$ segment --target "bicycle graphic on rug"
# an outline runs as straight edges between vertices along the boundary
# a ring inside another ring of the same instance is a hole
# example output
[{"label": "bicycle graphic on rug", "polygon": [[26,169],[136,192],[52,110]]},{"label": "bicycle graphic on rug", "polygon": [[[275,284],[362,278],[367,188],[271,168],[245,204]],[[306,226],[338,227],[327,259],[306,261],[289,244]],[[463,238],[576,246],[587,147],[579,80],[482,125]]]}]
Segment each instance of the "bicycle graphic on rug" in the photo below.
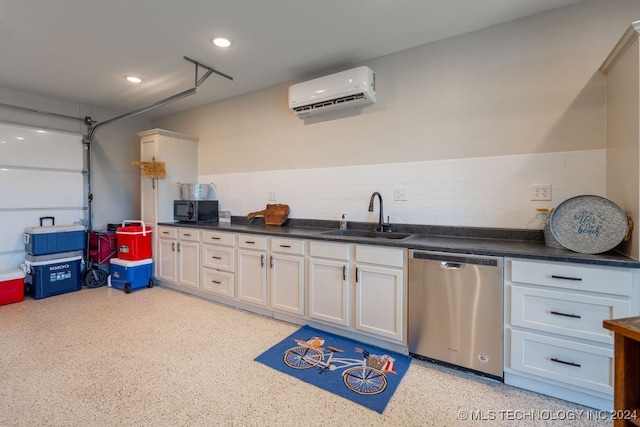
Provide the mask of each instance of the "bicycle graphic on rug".
[{"label": "bicycle graphic on rug", "polygon": [[318,337],[314,337],[307,340],[294,339],[298,346],[286,350],[284,354],[284,363],[293,369],[306,369],[317,366],[321,373],[341,369],[346,369],[342,374],[343,381],[347,388],[359,394],[368,395],[378,394],[385,390],[387,386],[386,374],[391,373],[396,374],[394,367],[395,360],[387,355],[378,356],[372,355],[366,350],[356,347],[355,351],[363,354],[362,359],[336,357],[336,353],[343,353],[343,350],[330,346],[326,346],[326,352],[323,347],[325,340]]}]

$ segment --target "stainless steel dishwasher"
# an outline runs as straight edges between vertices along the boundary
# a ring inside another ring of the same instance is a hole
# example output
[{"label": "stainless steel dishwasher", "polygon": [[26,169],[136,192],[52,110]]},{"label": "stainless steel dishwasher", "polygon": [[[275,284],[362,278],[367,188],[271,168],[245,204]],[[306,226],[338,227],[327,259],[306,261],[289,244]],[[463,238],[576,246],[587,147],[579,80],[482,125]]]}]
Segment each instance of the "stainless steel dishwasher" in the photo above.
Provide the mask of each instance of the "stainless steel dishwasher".
[{"label": "stainless steel dishwasher", "polygon": [[450,253],[411,250],[409,255],[408,298],[408,349],[411,354],[473,370],[484,375],[503,379],[503,258]]}]

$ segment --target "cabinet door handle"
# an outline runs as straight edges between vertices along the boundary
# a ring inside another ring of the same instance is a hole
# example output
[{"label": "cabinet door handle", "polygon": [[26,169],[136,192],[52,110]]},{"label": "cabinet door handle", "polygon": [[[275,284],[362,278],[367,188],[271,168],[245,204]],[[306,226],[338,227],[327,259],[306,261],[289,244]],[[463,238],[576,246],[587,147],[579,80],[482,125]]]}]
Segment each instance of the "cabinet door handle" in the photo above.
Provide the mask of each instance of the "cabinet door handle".
[{"label": "cabinet door handle", "polygon": [[175,242],[172,242],[172,252],[175,252],[176,248],[175,246]]},{"label": "cabinet door handle", "polygon": [[221,282],[216,280],[212,280],[212,283],[220,285],[221,283]]},{"label": "cabinet door handle", "polygon": [[566,276],[552,275],[551,277],[554,279],[568,280],[573,281],[582,281],[582,278],[570,277]]},{"label": "cabinet door handle", "polygon": [[573,362],[564,361],[560,359],[554,358],[549,359],[553,362],[576,367],[581,367],[581,364],[580,364]]},{"label": "cabinet door handle", "polygon": [[213,259],[221,260],[223,258],[216,256],[211,256],[212,260]]},{"label": "cabinet door handle", "polygon": [[264,263],[265,259],[265,255],[261,255],[261,267],[264,267],[265,265]]},{"label": "cabinet door handle", "polygon": [[270,256],[270,267],[273,268],[274,266],[274,260],[273,256]]},{"label": "cabinet door handle", "polygon": [[283,248],[291,248],[291,247],[290,245],[286,245],[280,244],[279,246]]},{"label": "cabinet door handle", "polygon": [[358,280],[359,270],[356,266],[355,273],[355,282],[358,283]]},{"label": "cabinet door handle", "polygon": [[550,314],[567,317],[579,319],[581,319],[581,317],[580,315],[565,313],[554,311],[550,311]]},{"label": "cabinet door handle", "polygon": [[343,265],[343,280],[346,280],[346,265]]},{"label": "cabinet door handle", "polygon": [[177,246],[177,250],[179,253],[181,249],[181,245],[178,241]]}]

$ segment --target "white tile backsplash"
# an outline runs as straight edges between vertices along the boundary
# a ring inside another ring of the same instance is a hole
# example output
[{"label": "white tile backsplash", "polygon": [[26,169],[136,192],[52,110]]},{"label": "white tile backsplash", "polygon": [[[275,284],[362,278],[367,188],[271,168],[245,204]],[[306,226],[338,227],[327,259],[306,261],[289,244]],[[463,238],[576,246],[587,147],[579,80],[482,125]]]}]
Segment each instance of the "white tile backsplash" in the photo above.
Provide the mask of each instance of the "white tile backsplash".
[{"label": "white tile backsplash", "polygon": [[[568,198],[583,194],[606,196],[606,150],[590,150],[585,151],[550,153],[374,165],[203,175],[198,178],[201,183],[215,183],[221,210],[231,211],[232,215],[244,216],[250,212],[264,209],[266,203],[286,203],[291,207],[290,217],[337,220],[345,213],[348,221],[378,221],[378,201],[372,214],[367,211],[370,196],[375,190],[382,194],[384,202],[384,215],[390,217],[391,223],[531,229],[542,229],[544,216],[535,210],[539,207],[553,208]],[[530,201],[530,184],[552,184],[552,201]],[[393,201],[393,190],[397,187],[407,188],[408,201]],[[275,190],[277,202],[269,202],[267,194]]]}]

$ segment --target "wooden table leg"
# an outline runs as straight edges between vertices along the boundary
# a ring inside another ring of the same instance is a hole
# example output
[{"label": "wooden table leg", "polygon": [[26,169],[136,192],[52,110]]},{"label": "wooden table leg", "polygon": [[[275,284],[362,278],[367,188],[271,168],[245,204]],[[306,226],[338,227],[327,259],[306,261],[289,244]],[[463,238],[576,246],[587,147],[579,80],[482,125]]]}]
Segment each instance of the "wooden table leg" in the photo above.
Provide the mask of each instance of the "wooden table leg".
[{"label": "wooden table leg", "polygon": [[614,389],[614,427],[632,426],[636,426],[640,425],[640,419],[625,419],[625,415],[633,415],[634,411],[640,410],[640,344],[639,342],[616,333],[614,338],[615,366]]}]

